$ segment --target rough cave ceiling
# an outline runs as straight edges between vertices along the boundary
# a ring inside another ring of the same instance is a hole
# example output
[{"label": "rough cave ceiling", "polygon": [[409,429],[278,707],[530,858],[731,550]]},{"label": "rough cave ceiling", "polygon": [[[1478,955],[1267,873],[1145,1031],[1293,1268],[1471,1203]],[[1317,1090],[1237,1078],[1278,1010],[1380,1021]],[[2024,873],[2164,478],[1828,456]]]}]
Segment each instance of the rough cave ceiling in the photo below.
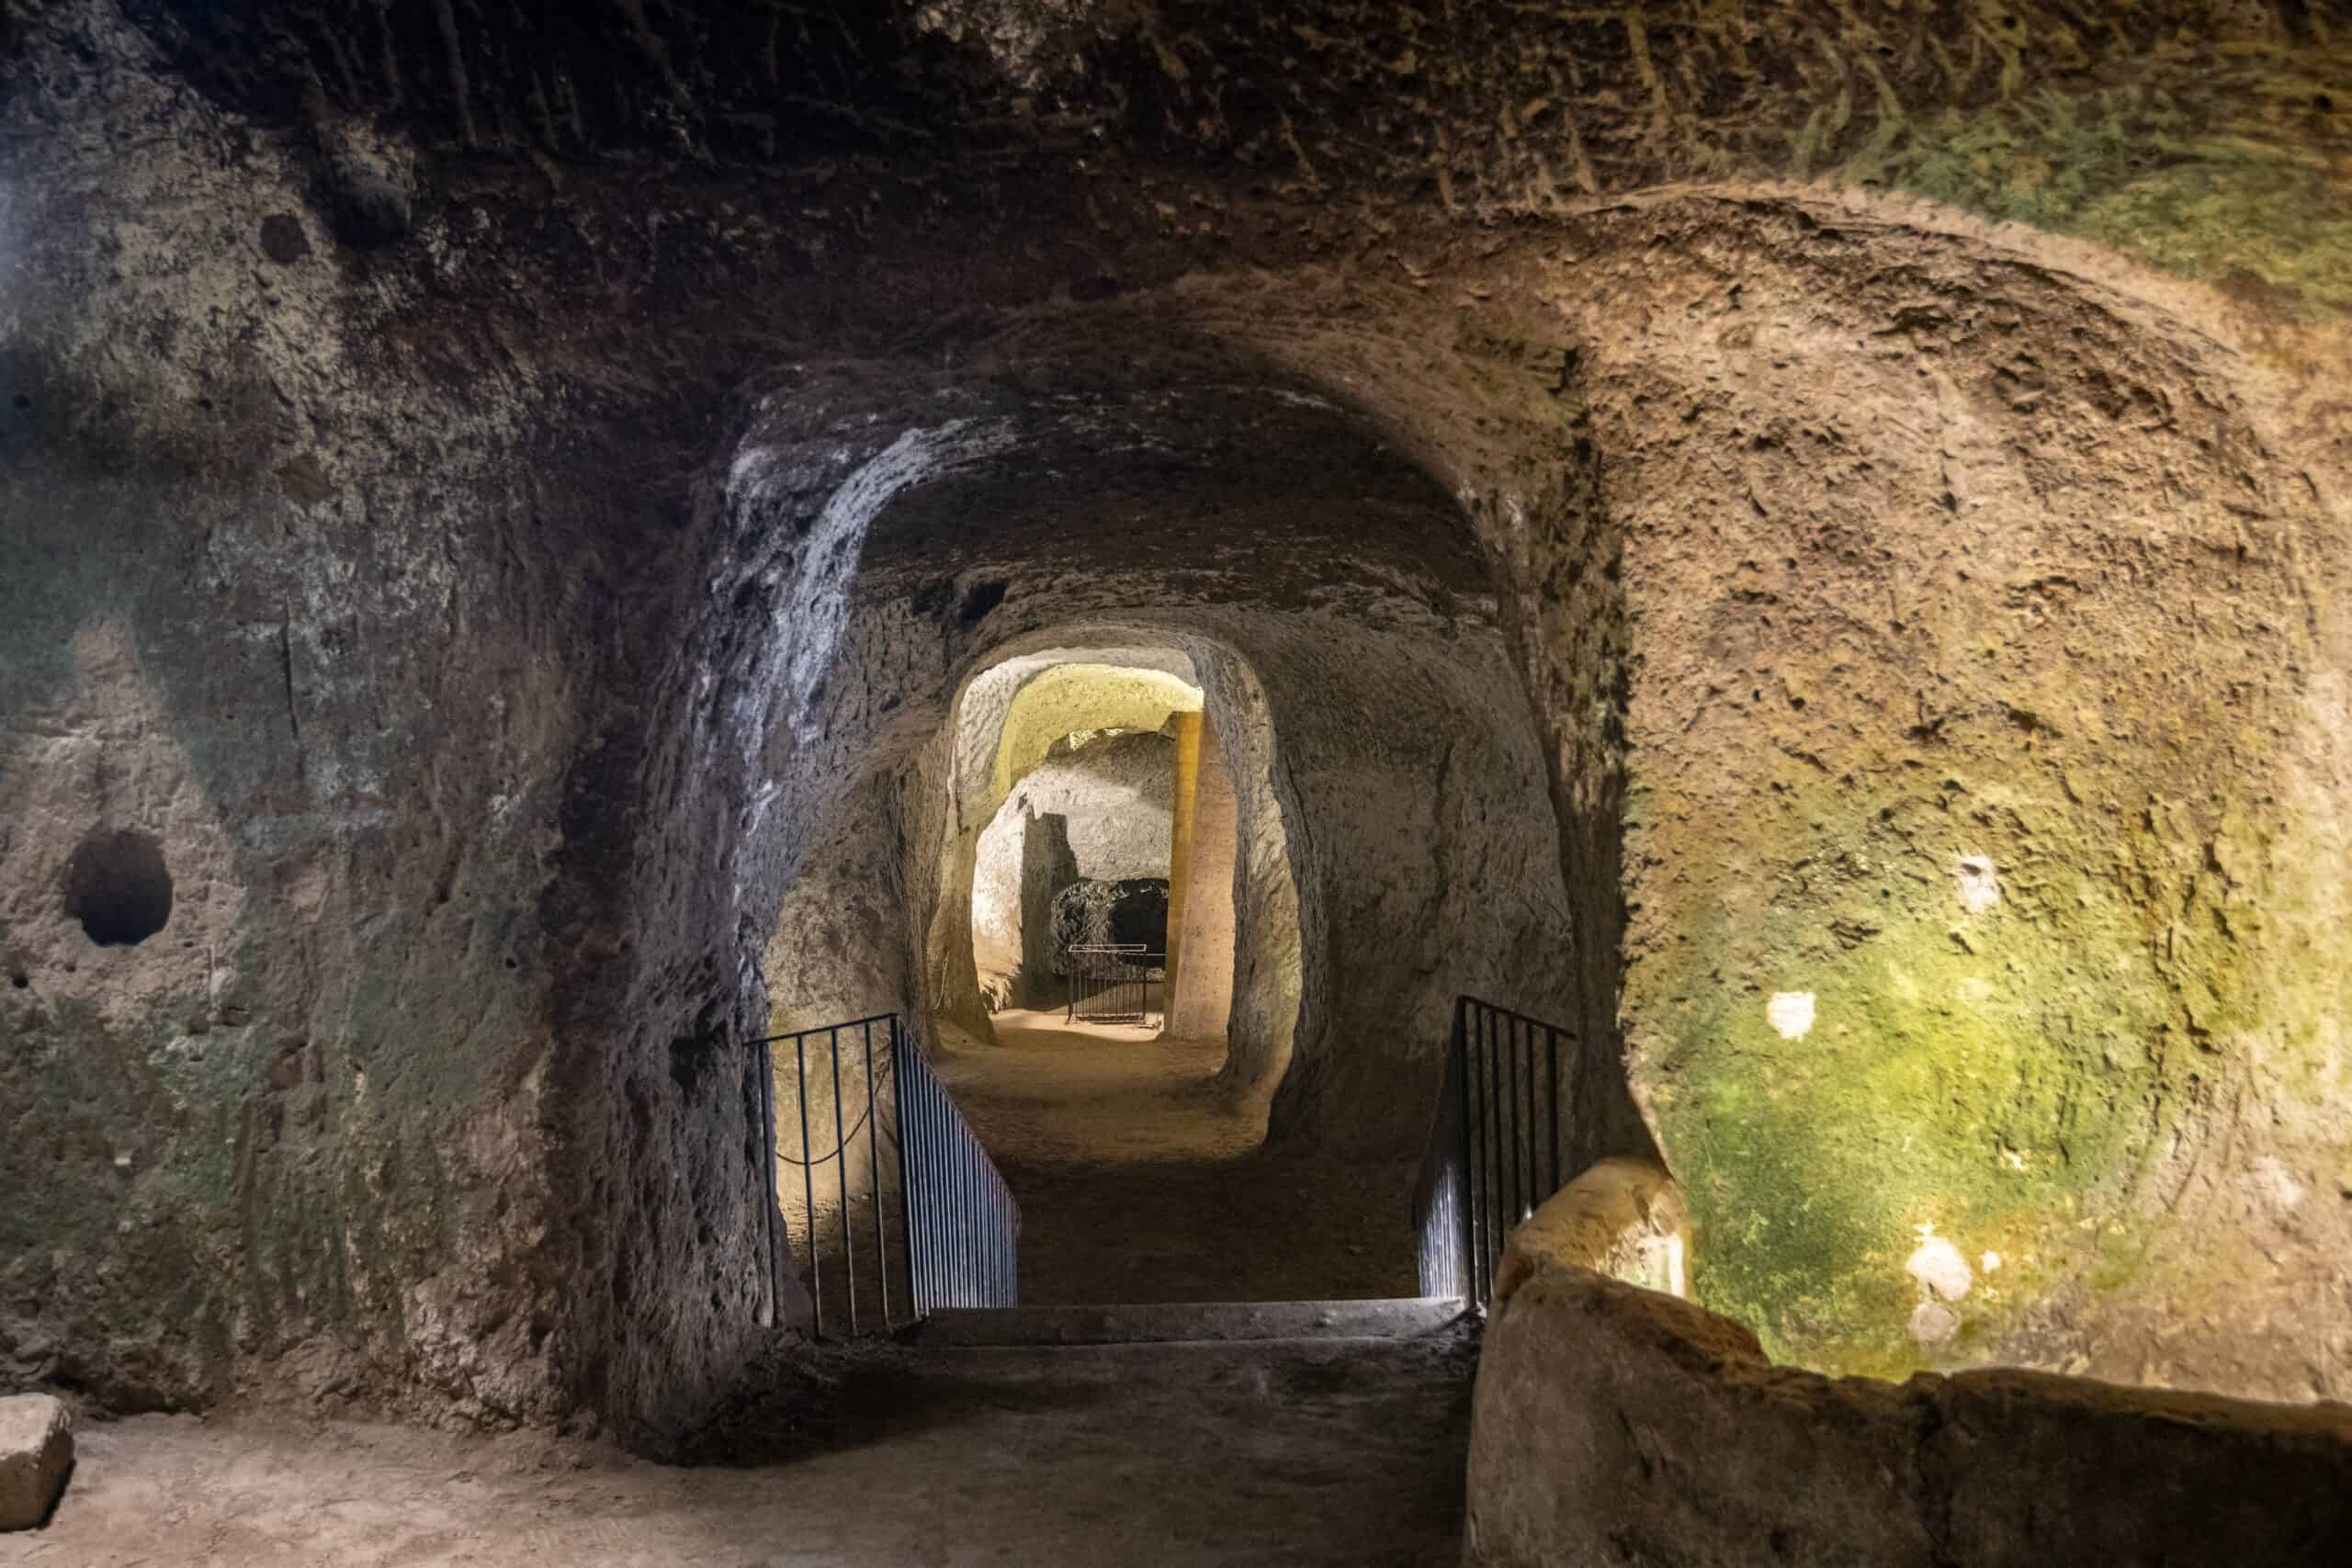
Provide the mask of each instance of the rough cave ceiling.
[{"label": "rough cave ceiling", "polygon": [[1476,601],[1488,596],[1485,569],[1451,496],[1329,402],[1208,387],[1124,396],[1064,396],[1023,422],[1031,434],[1020,446],[944,483],[914,486],[879,519],[867,545],[867,568],[877,576],[944,573],[994,560],[1058,561],[1065,570],[1163,573],[1170,584],[1255,557],[1262,536],[1274,532],[1295,540],[1295,570],[1278,581],[1259,561],[1254,588],[1264,596],[1313,597],[1327,586],[1332,561],[1345,557],[1408,563],[1441,592]]},{"label": "rough cave ceiling", "polygon": [[2351,306],[2352,19],[2342,4],[2293,0],[2151,0],[2091,6],[2030,0],[1821,8],[1750,0],[1663,0],[1616,8],[1390,0],[851,0],[488,6],[474,0],[375,0],[360,6],[130,0],[125,8],[168,62],[209,96],[267,125],[298,126],[346,116],[381,122],[436,155],[554,158],[707,173],[727,164],[799,167],[921,161],[951,185],[992,185],[1038,158],[1077,174],[1084,201],[1117,201],[1128,178],[1182,175],[1189,188],[1145,193],[1169,231],[1220,229],[1222,201],[1270,195],[1501,216],[1546,214],[1601,197],[1668,182],[1791,176],[1899,189],[2109,244],[2169,271],[2270,296],[2291,310]]}]

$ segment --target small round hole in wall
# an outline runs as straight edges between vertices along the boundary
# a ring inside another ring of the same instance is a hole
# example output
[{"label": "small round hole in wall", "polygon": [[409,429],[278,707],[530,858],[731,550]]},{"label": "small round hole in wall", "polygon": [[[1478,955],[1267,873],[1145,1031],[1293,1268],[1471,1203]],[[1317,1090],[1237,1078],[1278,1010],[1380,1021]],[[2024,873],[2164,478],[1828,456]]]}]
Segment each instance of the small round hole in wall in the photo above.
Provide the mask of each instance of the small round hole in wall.
[{"label": "small round hole in wall", "polygon": [[152,836],[131,829],[96,829],[85,836],[68,861],[63,876],[66,912],[79,921],[91,942],[103,946],[136,944],[163,929],[170,918],[174,895],[173,883],[157,841]]}]

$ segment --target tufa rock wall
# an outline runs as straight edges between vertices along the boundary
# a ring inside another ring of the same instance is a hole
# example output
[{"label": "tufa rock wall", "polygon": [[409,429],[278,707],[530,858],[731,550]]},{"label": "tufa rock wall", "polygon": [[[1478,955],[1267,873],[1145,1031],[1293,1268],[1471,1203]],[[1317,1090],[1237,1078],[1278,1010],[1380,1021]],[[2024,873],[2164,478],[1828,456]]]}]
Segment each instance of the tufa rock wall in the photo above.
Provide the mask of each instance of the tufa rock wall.
[{"label": "tufa rock wall", "polygon": [[[767,1013],[760,955],[795,879],[891,797],[907,892],[872,981],[978,1012],[957,912],[944,728],[958,683],[999,653],[1081,645],[1088,624],[1193,652],[1236,763],[1251,864],[1240,919],[1298,936],[1239,953],[1234,1073],[1280,1078],[1275,1133],[1397,1152],[1419,1138],[1448,998],[1467,988],[1577,1026],[1575,1159],[1657,1151],[1690,1197],[1702,1299],[1737,1309],[1783,1355],[1887,1371],[1994,1359],[2293,1395],[2341,1392],[2346,1333],[2342,520],[2342,30],[2334,8],[2177,1],[2087,19],[2049,6],[1908,7],[1825,32],[1799,9],[1478,10],[1439,37],[1404,6],[1112,7],[1036,33],[865,6],[799,40],[686,6],[544,33],[519,12],[395,6],[360,51],[315,6],[261,29],[234,6],[60,0],[0,26],[0,1184],[47,1199],[0,1214],[0,1369],[125,1405],[208,1404],[249,1386],[494,1421],[588,1419],[659,1448],[797,1314],[763,1264],[749,1042]],[[1916,1339],[1924,1225],[1969,1265],[1949,1340]],[[1882,194],[1758,182],[1823,175],[1909,186],[2113,243],[2121,254]]]},{"label": "tufa rock wall", "polygon": [[1730,1562],[1984,1568],[2076,1562],[2301,1564],[2331,1560],[2352,1546],[2352,1412],[2340,1405],[2293,1409],[2017,1371],[1923,1374],[1900,1386],[1774,1367],[1742,1326],[1686,1303],[1544,1258],[1496,1306],[1482,1346],[1472,1430],[1464,1562],[1481,1568],[1633,1561],[1676,1568]]}]

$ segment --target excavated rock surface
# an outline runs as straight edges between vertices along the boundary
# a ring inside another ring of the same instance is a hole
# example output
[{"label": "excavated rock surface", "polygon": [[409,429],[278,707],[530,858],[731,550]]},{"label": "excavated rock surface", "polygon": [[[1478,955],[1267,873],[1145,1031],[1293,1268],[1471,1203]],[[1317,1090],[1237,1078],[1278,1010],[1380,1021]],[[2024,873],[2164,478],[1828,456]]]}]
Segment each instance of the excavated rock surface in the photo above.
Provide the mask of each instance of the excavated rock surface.
[{"label": "excavated rock surface", "polygon": [[[1583,258],[1588,297],[1672,325],[1599,346],[1584,374],[1638,658],[1626,698],[1627,1043],[1632,1078],[1694,1211],[1700,1300],[1758,1327],[1776,1354],[1880,1372],[1993,1359],[2291,1398],[2343,1394],[2352,1286],[2335,1261],[2352,1242],[2345,1066],[2335,1030],[2346,784],[2338,518],[2281,429],[2228,390],[2228,355],[2126,296],[2062,280],[2030,262],[1923,243],[1906,272],[1777,224],[1719,235],[1662,212],[1645,243]],[[1944,1237],[1979,1271],[1953,1345],[1922,1345],[1909,1330],[1919,1293],[1904,1265],[1925,1236]]]},{"label": "excavated rock surface", "polygon": [[[1474,218],[1554,217],[1594,197],[1745,172],[1899,188],[2101,243],[2295,311],[2352,305],[2343,159],[2352,149],[2352,107],[2344,101],[2352,19],[2328,0],[2163,0],[2102,8],[2025,0],[1991,11],[1951,4],[1850,8],[1827,26],[1807,9],[1756,0],[1655,0],[1608,9],[1558,3],[1431,9],[1418,0],[1291,0],[1238,8],[1216,0],[828,0],[784,13],[684,5],[564,19],[467,0],[390,0],[356,25],[318,0],[275,7],[265,28],[235,6],[130,0],[125,7],[175,70],[265,123],[302,127],[332,172],[343,125],[386,115],[430,149],[719,165],[964,149],[976,178],[991,182],[1034,148],[1067,164],[1095,212],[1133,205],[1170,229],[1246,247],[1300,226],[1347,250],[1363,204]],[[1185,169],[1207,170],[1226,198],[1176,196],[1159,183]],[[1127,269],[1104,247],[1079,288],[1117,289]],[[1281,197],[1281,219],[1236,211],[1238,189]]]},{"label": "excavated rock surface", "polygon": [[[975,761],[994,761],[977,809],[985,814],[1058,746],[1073,738],[1123,730],[1162,731],[1172,713],[1198,711],[1202,700],[1189,660],[1163,651],[1161,656],[1183,666],[1183,677],[1158,670],[1065,662],[1039,665],[1036,656],[1007,661],[978,677],[967,690],[958,716],[959,743],[977,742]],[[984,733],[995,728],[979,687],[1002,680],[1010,685],[1011,697],[1001,711],[1001,736],[990,759]]]},{"label": "excavated rock surface", "polygon": [[150,1414],[91,1429],[69,1504],[43,1535],[0,1538],[0,1562],[142,1568],[268,1561],[384,1568],[435,1560],[730,1568],[751,1562],[926,1563],[974,1568],[1006,1562],[1212,1568],[1240,1562],[1311,1568],[1445,1568],[1459,1558],[1461,1460],[1467,1422],[1466,1348],[1453,1339],[1154,1346],[903,1353],[829,1368],[825,1385],[780,1410],[772,1401],[709,1438],[717,1461],[681,1468],[650,1464],[607,1447],[528,1433],[488,1435],[256,1415],[206,1421]]},{"label": "excavated rock surface", "polygon": [[[1057,748],[1032,767],[1012,789],[976,843],[973,890],[975,959],[987,987],[992,976],[1001,995],[1023,998],[1019,1005],[1049,1006],[1056,902],[1065,889],[1080,883],[1157,877],[1164,901],[1169,876],[1176,745],[1167,735],[1145,733],[1111,736],[1077,748]],[[1044,991],[1023,986],[1023,977],[1046,982]],[[1049,957],[1045,969],[1031,962],[1034,955]],[[1041,939],[1047,954],[1035,953]]]},{"label": "excavated rock surface", "polygon": [[[1015,760],[1042,750],[1065,719],[1094,724],[1159,716],[1161,728],[1176,697],[1163,677],[1180,677],[1220,724],[1234,728],[1238,838],[1243,852],[1235,873],[1237,963],[1241,981],[1226,1010],[1227,1087],[1244,1094],[1272,1088],[1287,1070],[1298,1019],[1303,975],[1298,893],[1274,771],[1275,749],[1264,691],[1250,663],[1227,649],[1194,639],[1188,654],[1138,632],[1109,649],[1046,648],[1006,657],[978,671],[964,685],[955,710],[954,815],[962,834],[976,835],[1013,778]],[[959,924],[977,860],[961,840],[941,850],[939,914],[928,934],[925,963],[932,1007],[984,1040],[991,1033],[984,1005],[989,977],[965,976],[963,952],[969,932]],[[1023,966],[1040,972],[1052,951],[1051,931],[1042,928]],[[1114,681],[1102,678],[1106,667],[1125,671]]]},{"label": "excavated rock surface", "polygon": [[1064,947],[1079,943],[1141,946],[1150,953],[1164,952],[1167,919],[1167,884],[1165,879],[1131,878],[1114,881],[1086,880],[1064,889],[1055,897],[1051,912],[1052,924]]},{"label": "excavated rock surface", "polygon": [[0,1532],[32,1529],[48,1522],[74,1466],[72,1415],[61,1400],[42,1393],[0,1397]]},{"label": "excavated rock surface", "polygon": [[1733,1562],[1868,1563],[1876,1568],[1939,1568],[2102,1561],[2287,1565],[2333,1561],[2352,1547],[2352,1413],[2340,1406],[2292,1409],[1999,1370],[1893,1384],[1774,1368],[1743,1327],[1676,1299],[1540,1258],[1490,1318],[1482,1348],[1472,1431],[1465,1564],[1493,1568],[1618,1560],[1683,1568]]},{"label": "excavated rock surface", "polygon": [[[841,6],[796,15],[628,6],[560,28],[471,3],[341,11],[56,0],[0,28],[0,1189],[43,1199],[0,1208],[0,1380],[69,1383],[116,1407],[206,1404],[245,1384],[488,1421],[588,1419],[650,1449],[685,1428],[804,1305],[765,1263],[752,1054],[771,1001],[817,1008],[827,991],[760,955],[801,874],[877,890],[865,916],[799,928],[794,953],[842,944],[843,988],[978,1012],[951,791],[956,694],[991,661],[1054,648],[1160,646],[1193,662],[1220,735],[1266,737],[1236,774],[1292,875],[1250,876],[1245,910],[1297,952],[1239,960],[1234,1072],[1281,1077],[1276,1137],[1400,1152],[1419,1144],[1449,998],[1470,989],[1575,1026],[1570,1161],[1656,1151],[1690,1197],[1700,1294],[1806,1360],[1887,1369],[1996,1359],[2295,1398],[2346,1390],[2345,722],[2343,203],[2340,8],[2175,0],[2087,19],[2058,6],[1902,7],[1821,28],[1804,6],[1460,7],[1442,28],[1406,4]],[[1930,1225],[1973,1265],[1951,1338],[1919,1344],[1909,1258]],[[1867,180],[2089,237],[2222,292],[2150,276],[2098,248],[1853,186]]]},{"label": "excavated rock surface", "polygon": [[[771,705],[776,818],[819,820],[844,772],[899,768],[919,794],[937,788],[920,755],[939,748],[966,672],[1044,647],[1102,645],[1108,637],[1175,648],[1201,671],[1213,720],[1236,735],[1254,728],[1243,705],[1262,692],[1268,767],[1298,902],[1298,1010],[1276,1123],[1284,1134],[1399,1154],[1419,1145],[1453,987],[1501,985],[1521,953],[1567,945],[1555,837],[1542,807],[1534,736],[1480,589],[1474,548],[1432,486],[1328,400],[1277,389],[1154,384],[1143,391],[1098,386],[1109,367],[1086,361],[1055,369],[1027,343],[961,388],[910,365],[913,425],[876,422],[877,368],[833,369],[803,397],[773,396],[733,467],[742,579],[788,610],[789,641],[759,649],[745,686]],[[977,1010],[963,869],[939,846],[913,839],[917,885],[940,887],[925,966],[924,1012]],[[782,573],[779,551],[806,531],[821,540],[814,572],[830,574],[853,539],[863,550],[854,584]],[[865,464],[817,495],[853,498],[803,525],[801,463],[854,463]],[[786,696],[802,650],[823,647],[831,663],[820,689]],[[1540,972],[1513,981],[1540,1009],[1563,987]],[[1003,588],[976,622],[963,617],[974,582]],[[1119,531],[1078,529],[1080,516],[1135,520]],[[1240,1019],[1254,1032],[1274,1008],[1255,1003]],[[1261,1058],[1241,1051],[1242,1073],[1261,1076]]]},{"label": "excavated rock surface", "polygon": [[[992,915],[980,862],[980,837],[998,823],[1005,798],[1059,740],[1097,730],[1161,730],[1171,712],[1195,710],[1203,701],[1193,660],[1172,648],[1141,646],[1109,649],[1049,649],[1005,658],[974,672],[956,699],[948,784],[955,837],[941,846],[939,910],[924,941],[933,1009],[986,1040],[991,1032],[988,1014],[1023,995],[1022,974],[1045,974],[1053,948],[1050,927],[1022,919],[1019,942],[1010,940],[1008,918]],[[1064,825],[1049,821],[1019,829],[1022,856],[1033,858],[1038,885],[1049,891],[1075,879]],[[975,589],[992,609],[1002,584],[980,583]],[[969,941],[974,952],[971,972],[967,975],[959,944]]]}]

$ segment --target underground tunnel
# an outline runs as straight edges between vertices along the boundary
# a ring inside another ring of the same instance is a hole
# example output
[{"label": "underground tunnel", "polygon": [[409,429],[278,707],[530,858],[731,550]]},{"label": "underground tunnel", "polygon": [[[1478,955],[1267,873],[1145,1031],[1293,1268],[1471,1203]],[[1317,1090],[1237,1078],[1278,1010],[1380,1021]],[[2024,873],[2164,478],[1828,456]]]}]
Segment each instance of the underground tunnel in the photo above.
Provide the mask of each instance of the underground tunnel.
[{"label": "underground tunnel", "polygon": [[41,0],[0,17],[0,1562],[533,1562],[2305,1564],[2352,1557],[2352,1069],[2345,1035],[2352,217],[2352,15],[2332,3],[1780,6],[919,0],[589,7]]}]

